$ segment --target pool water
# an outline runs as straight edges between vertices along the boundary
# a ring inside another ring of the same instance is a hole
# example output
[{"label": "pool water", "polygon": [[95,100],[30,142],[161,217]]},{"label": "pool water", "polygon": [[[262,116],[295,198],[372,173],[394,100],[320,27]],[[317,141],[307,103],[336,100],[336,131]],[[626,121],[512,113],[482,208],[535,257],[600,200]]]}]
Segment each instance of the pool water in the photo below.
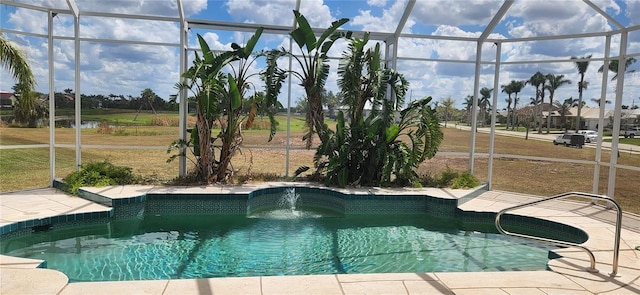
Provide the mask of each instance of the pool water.
[{"label": "pool water", "polygon": [[146,216],[142,219],[114,221],[106,225],[94,225],[55,230],[1,241],[2,252],[7,255],[45,260],[47,268],[63,271],[72,281],[111,281],[285,275],[356,273],[445,272],[463,272],[533,270],[546,269],[550,247],[531,241],[511,238],[498,234],[477,232],[457,229],[455,220],[434,218],[428,215],[384,215],[366,214],[332,218],[248,218],[243,215],[196,215]]}]

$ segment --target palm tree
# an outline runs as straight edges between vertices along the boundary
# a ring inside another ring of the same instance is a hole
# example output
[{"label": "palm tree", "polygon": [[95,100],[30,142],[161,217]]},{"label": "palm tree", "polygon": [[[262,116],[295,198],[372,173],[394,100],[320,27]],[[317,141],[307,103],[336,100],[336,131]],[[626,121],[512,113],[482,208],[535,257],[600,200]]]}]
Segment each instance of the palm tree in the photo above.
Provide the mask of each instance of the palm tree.
[{"label": "palm tree", "polygon": [[513,81],[510,83],[514,94],[515,94],[513,102],[513,111],[512,130],[516,130],[515,129],[516,118],[517,118],[515,113],[517,109],[517,105],[519,101],[518,95],[526,85],[526,81],[520,80],[516,80],[518,81]]},{"label": "palm tree", "polygon": [[601,99],[593,98],[590,100],[594,102],[598,105],[599,108],[604,100],[605,105],[606,104],[611,104],[612,102],[612,101],[600,98]]},{"label": "palm tree", "polygon": [[555,90],[563,85],[567,84],[571,84],[571,81],[567,79],[564,79],[564,75],[556,75],[548,74],[546,77],[549,83],[546,87],[549,91],[550,96],[549,97],[549,114],[547,117],[547,129],[546,133],[549,134],[550,129],[551,117],[551,108],[553,105],[553,101]]},{"label": "palm tree", "polygon": [[513,92],[513,87],[512,87],[514,80],[512,80],[510,84],[501,85],[502,91],[502,92],[508,94],[508,98],[504,101],[507,102],[507,124],[506,128],[508,129],[510,125],[511,111],[511,105],[513,101],[512,100],[511,95]]},{"label": "palm tree", "polygon": [[480,106],[482,114],[482,126],[483,128],[486,121],[486,115],[487,111],[491,106],[490,100],[491,98],[491,92],[493,91],[492,87],[491,89],[484,87],[480,90],[481,97],[478,102],[479,107]]},{"label": "palm tree", "polygon": [[559,101],[554,103],[557,108],[561,118],[562,124],[564,128],[565,132],[568,128],[567,127],[567,116],[569,113],[570,108],[571,108],[577,105],[577,100],[576,100],[571,97],[567,99],[565,99],[561,104]]},{"label": "palm tree", "polygon": [[[580,127],[580,123],[582,103],[583,97],[583,90],[587,88],[589,83],[586,81],[584,81],[584,76],[587,70],[589,65],[589,60],[585,61],[575,61],[575,65],[580,75],[580,80],[578,84],[579,97],[578,100],[578,110],[576,120],[576,132]],[[589,55],[581,58],[580,59],[590,59],[593,55]],[[578,59],[578,58],[572,55],[571,59]]]},{"label": "palm tree", "polygon": [[30,127],[36,127],[37,120],[46,116],[48,112],[46,107],[38,97],[38,95],[32,91],[36,83],[32,72],[23,51],[12,43],[0,33],[0,63],[10,74],[17,82],[15,90],[19,96],[17,103],[14,109],[16,120],[20,122],[25,123]]},{"label": "palm tree", "polygon": [[444,112],[445,129],[447,127],[447,123],[450,118],[451,115],[455,109],[454,107],[455,103],[454,99],[450,97],[449,97],[442,99],[442,108]]},{"label": "palm tree", "polygon": [[20,93],[26,93],[32,90],[36,84],[35,79],[23,51],[6,39],[4,35],[0,34],[0,65],[7,70],[20,86]]},{"label": "palm tree", "polygon": [[473,95],[468,95],[464,100],[463,105],[465,106],[465,110],[467,118],[466,121],[467,121],[467,125],[470,126],[471,117],[471,113],[473,106]]},{"label": "palm tree", "polygon": [[[618,76],[618,72],[619,62],[616,58],[615,60],[610,60],[608,68],[611,72],[615,73],[611,80],[612,81],[616,80]],[[624,68],[625,73],[630,73],[635,71],[632,70],[628,70],[629,67],[637,61],[635,58],[631,57],[626,60],[625,65],[625,70]],[[599,73],[602,73],[604,69],[604,65],[602,65],[598,70]]]},{"label": "palm tree", "polygon": [[538,133],[541,133],[542,125],[542,109],[541,107],[544,102],[544,90],[546,82],[546,76],[538,71],[527,81],[528,83],[536,88],[536,95],[535,99],[537,112],[538,124],[539,128],[538,129]]}]

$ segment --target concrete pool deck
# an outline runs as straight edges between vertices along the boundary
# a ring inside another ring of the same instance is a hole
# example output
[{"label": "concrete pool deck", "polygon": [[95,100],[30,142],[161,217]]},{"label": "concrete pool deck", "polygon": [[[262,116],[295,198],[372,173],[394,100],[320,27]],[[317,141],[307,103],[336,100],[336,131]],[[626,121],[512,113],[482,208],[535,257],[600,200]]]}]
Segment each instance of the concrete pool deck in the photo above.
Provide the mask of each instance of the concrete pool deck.
[{"label": "concrete pool deck", "polygon": [[[550,271],[430,273],[378,274],[350,274],[299,276],[269,276],[257,277],[169,280],[70,283],[65,275],[55,270],[36,268],[42,261],[0,255],[0,294],[227,294],[455,294],[640,294],[640,251],[634,249],[640,245],[640,216],[627,213],[623,215],[618,271],[615,277],[608,276],[612,269],[615,226],[615,212],[598,205],[568,201],[554,201],[513,211],[512,213],[546,219],[578,227],[588,233],[590,239],[583,244],[595,253],[597,274],[584,271],[589,265],[588,255],[579,249],[568,248],[556,250],[563,257],[549,261]],[[78,197],[73,197],[53,188],[47,188],[0,194],[0,226],[30,219],[43,218],[67,214],[106,211],[111,209]],[[487,191],[459,206],[466,211],[496,212],[504,208],[539,198],[540,197],[499,191]],[[173,188],[146,186],[121,186],[95,189],[99,193],[114,198],[158,190],[200,192],[220,192],[226,190],[252,190],[264,186],[228,187],[209,186],[185,188]],[[455,190],[426,189],[424,194],[455,198],[463,196],[465,191]],[[421,191],[411,189],[406,191],[413,194]]]}]

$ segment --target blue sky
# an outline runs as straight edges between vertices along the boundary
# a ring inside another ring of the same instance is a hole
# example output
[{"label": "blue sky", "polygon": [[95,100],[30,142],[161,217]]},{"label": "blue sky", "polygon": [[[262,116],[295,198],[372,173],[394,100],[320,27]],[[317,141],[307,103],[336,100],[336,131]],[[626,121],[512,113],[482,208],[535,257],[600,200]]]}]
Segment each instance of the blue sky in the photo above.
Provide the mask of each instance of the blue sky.
[{"label": "blue sky", "polygon": [[[143,89],[150,88],[165,99],[176,92],[174,86],[179,78],[179,57],[177,48],[172,46],[137,45],[97,42],[82,42],[80,63],[82,84],[80,92],[87,94],[118,94],[139,96]],[[616,27],[580,0],[552,0],[543,2],[532,0],[516,0],[490,38],[510,38],[610,31]],[[433,0],[418,0],[403,31],[413,34],[478,37],[503,2],[490,0],[479,1],[465,0],[449,1]],[[407,0],[302,0],[300,9],[314,27],[325,28],[334,20],[345,17],[351,20],[342,28],[361,31],[394,32],[406,5]],[[410,98],[433,97],[437,100],[451,96],[461,108],[465,97],[473,93],[473,64],[406,61],[399,61],[398,68],[411,82]],[[223,1],[183,0],[186,18],[287,26],[292,25],[295,0],[227,0]],[[147,21],[81,16],[80,37],[178,43],[179,25],[175,22]],[[507,43],[502,45],[502,61],[552,60],[592,54],[596,59],[604,55],[604,37],[537,42]],[[476,54],[475,43],[402,38],[399,43],[399,56],[473,60]],[[124,13],[177,17],[176,0],[124,0],[110,1],[76,0],[81,11]],[[564,76],[574,83],[556,90],[556,101],[577,96],[578,75],[573,62],[561,63],[535,63],[524,65],[506,65],[501,68],[500,85],[513,80],[526,80],[537,71]],[[47,33],[47,13],[2,4],[0,8],[0,25],[5,29],[41,34]],[[25,49],[38,80],[38,89],[44,93],[48,88],[47,39],[6,33],[7,37]],[[74,87],[73,40],[56,40],[55,45],[55,90],[60,91]],[[610,14],[625,26],[640,25],[640,0],[592,0],[596,5]],[[224,31],[194,30],[190,34],[190,45],[196,48],[195,33],[201,33],[213,49],[228,49],[232,42],[244,42],[250,34]],[[626,74],[623,105],[640,104],[640,61],[632,68],[638,72]],[[590,99],[600,97],[602,75],[596,71],[602,65],[602,61],[592,61],[586,76],[591,85],[583,96],[590,106],[596,106]],[[54,20],[54,35],[73,37],[73,17],[60,13]],[[267,49],[288,45],[287,35],[263,35],[259,47]],[[67,9],[66,0],[15,0],[17,2],[40,6]],[[481,87],[493,87],[493,66],[482,66]],[[628,53],[640,53],[640,30],[629,34]],[[9,91],[15,82],[1,69],[0,90]],[[328,90],[337,91],[335,70],[338,63],[334,60],[327,86]],[[495,48],[487,43],[483,48],[483,60],[494,60]],[[526,87],[520,95],[522,104],[528,103],[534,92],[533,87]],[[347,45],[338,42],[331,54],[338,57]],[[294,84],[292,102],[302,97],[303,91]],[[615,85],[609,81],[607,100],[613,100]],[[619,36],[613,36],[612,55],[617,55]],[[498,107],[503,109],[505,95],[500,94]],[[284,94],[280,100],[286,105]],[[261,69],[258,63],[254,71]]]}]

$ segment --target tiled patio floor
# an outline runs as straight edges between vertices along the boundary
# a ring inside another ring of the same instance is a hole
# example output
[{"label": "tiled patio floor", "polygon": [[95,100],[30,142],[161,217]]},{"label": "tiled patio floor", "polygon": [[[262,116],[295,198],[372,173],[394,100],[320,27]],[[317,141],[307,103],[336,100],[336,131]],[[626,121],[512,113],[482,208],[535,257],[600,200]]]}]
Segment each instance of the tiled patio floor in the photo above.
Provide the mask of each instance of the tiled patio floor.
[{"label": "tiled patio floor", "polygon": [[[284,276],[172,280],[70,283],[65,275],[54,270],[34,268],[40,261],[0,256],[0,294],[222,294],[430,294],[640,294],[640,251],[633,249],[640,245],[640,217],[632,214],[624,214],[618,274],[613,277],[608,275],[612,270],[614,235],[613,212],[600,206],[574,202],[557,201],[519,210],[514,213],[543,218],[576,226],[587,232],[590,238],[584,245],[593,251],[596,257],[598,273],[591,273],[584,270],[590,264],[587,256],[582,250],[569,248],[556,251],[564,257],[550,261],[551,271],[459,273],[355,274],[344,275]],[[71,197],[54,189],[38,189],[0,195],[0,225],[36,218],[40,218],[64,214],[101,211],[109,208],[75,197]],[[538,197],[498,191],[488,191],[460,206],[462,210],[494,212]],[[146,186],[130,186],[101,189],[101,193],[114,197],[159,189]],[[198,187],[189,190],[221,192],[219,187]],[[454,197],[460,192],[442,191],[438,193]]]}]

